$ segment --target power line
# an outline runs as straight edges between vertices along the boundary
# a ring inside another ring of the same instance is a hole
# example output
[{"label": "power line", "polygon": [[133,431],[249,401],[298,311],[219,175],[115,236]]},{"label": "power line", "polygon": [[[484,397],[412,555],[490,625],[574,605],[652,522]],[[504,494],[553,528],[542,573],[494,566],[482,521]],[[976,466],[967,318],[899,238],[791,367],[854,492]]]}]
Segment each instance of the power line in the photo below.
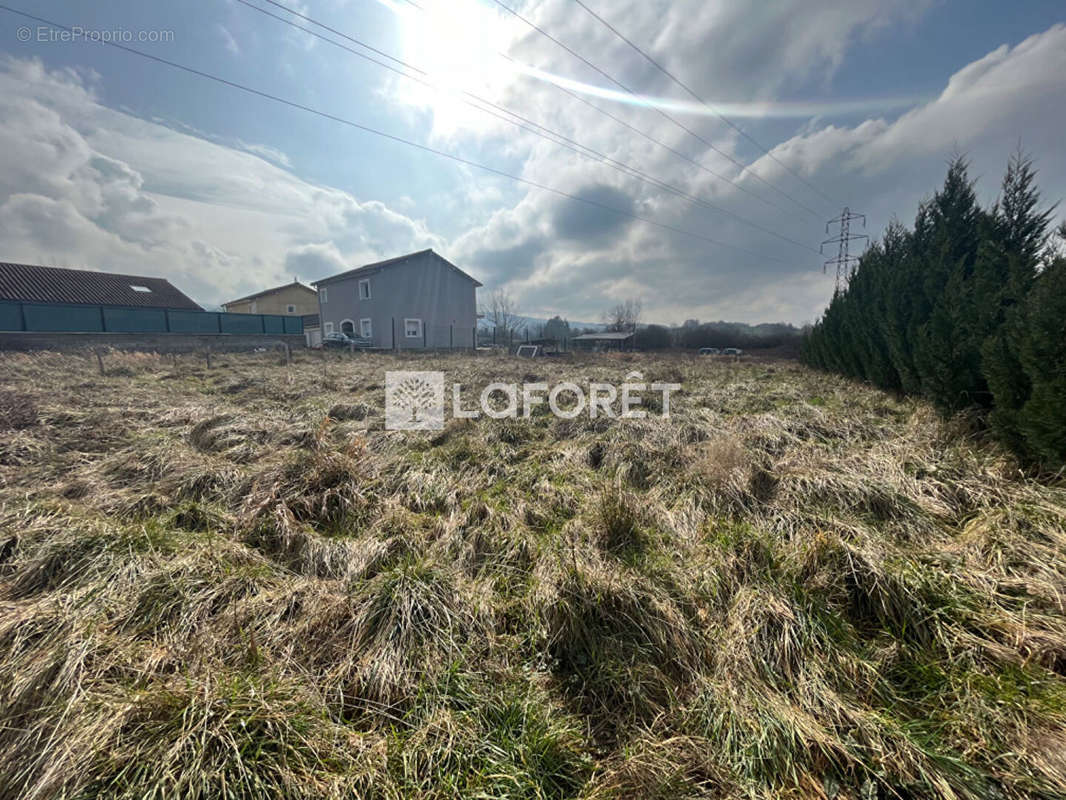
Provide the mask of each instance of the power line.
[{"label": "power line", "polygon": [[[707,236],[645,217],[641,215],[503,171],[493,167],[343,118],[321,110],[173,61],[128,46],[114,41],[98,38],[89,41],[110,46],[155,62],[258,97],[313,114],[358,130],[463,164],[577,202],[640,221],[656,227],[704,241],[717,246],[741,252],[760,260],[770,260],[788,264],[793,263],[777,257],[763,255],[739,246],[729,244]],[[49,26],[72,33],[72,27],[1,4],[0,9]]]},{"label": "power line", "polygon": [[832,225],[839,225],[839,235],[824,241],[819,249],[824,253],[825,244],[838,244],[838,254],[836,258],[826,261],[823,267],[823,273],[831,263],[836,266],[836,290],[839,291],[842,280],[846,283],[853,273],[852,264],[859,261],[859,256],[850,255],[849,250],[850,241],[863,239],[870,240],[866,234],[851,234],[850,229],[850,222],[861,219],[864,229],[866,222],[865,215],[852,212],[845,206],[840,216],[826,222],[826,234]]},{"label": "power line", "polygon": [[577,4],[655,67],[699,102],[710,110],[721,120],[753,144],[776,163],[830,203],[835,203],[833,199],[814,184],[806,179],[780,160],[767,148],[761,144],[743,129],[727,118],[711,106],[700,96],[650,55],[623,34],[609,22],[590,8],[581,0],[574,0]]},{"label": "power line", "polygon": [[[727,176],[717,172],[704,165],[673,147],[650,135],[644,132],[627,122],[592,103],[578,94],[558,85],[551,84],[558,90],[583,103],[602,115],[620,124],[649,141],[663,148],[703,171],[719,180],[729,183],[739,190],[760,201],[780,211],[785,212],[785,209],[768,200]],[[410,65],[380,50],[353,38],[329,26],[317,21],[306,15],[280,3],[275,0],[262,0],[283,10],[292,15],[300,18],[365,48],[401,65],[425,75],[426,72]],[[421,5],[414,0],[405,0],[409,5],[422,12],[426,11],[425,7]],[[498,52],[497,55],[514,64],[518,64],[518,62],[506,53]],[[238,0],[257,10],[264,11],[248,3],[243,0]],[[720,153],[713,145],[706,143],[713,149]],[[745,166],[737,162],[732,162],[743,168]],[[608,79],[614,81],[611,77],[601,72]],[[595,66],[588,62],[595,70],[600,71]],[[468,92],[463,92],[470,96],[477,97]],[[533,25],[520,17],[518,17],[528,24]],[[559,41],[560,46],[567,47]],[[727,158],[729,158],[727,154],[721,153]],[[583,58],[575,53],[578,58]],[[615,82],[619,87],[623,86]],[[299,28],[302,30],[308,30],[304,28]],[[814,211],[814,216],[818,216]],[[666,119],[672,119],[667,116]],[[544,35],[549,36],[545,32]]]},{"label": "power line", "polygon": [[[609,156],[604,153],[482,97],[467,91],[462,91],[470,100],[462,100],[468,105],[497,119],[520,128],[574,152],[583,157],[593,159],[623,174],[660,189],[664,189],[694,204],[728,217],[742,224],[813,253],[814,248],[686,191],[672,184],[654,177],[639,169]],[[441,88],[425,79],[411,75],[294,22],[255,5],[247,0],[236,0],[243,5],[413,81],[432,88]],[[427,72],[299,12],[292,10],[276,0],[263,0],[300,18],[423,76],[429,76]],[[516,119],[508,119],[478,104],[484,104]]]},{"label": "power line", "polygon": [[[727,153],[668,113],[659,108],[654,108],[658,114],[707,147],[720,155],[746,174],[778,193],[814,217],[820,217],[819,213],[780,188],[763,178],[747,165]],[[557,45],[627,93],[635,96],[634,90],[624,84],[554,36],[504,3],[500,0],[492,0],[500,7],[546,38]],[[734,185],[740,188],[740,184],[730,180]]]},{"label": "power line", "polygon": [[[785,208],[765,198],[730,178],[715,171],[684,153],[595,104],[578,93],[556,84],[549,84],[555,89],[584,104],[600,114],[622,126],[648,141],[664,149],[704,172],[720,180],[727,182],[743,192],[768,206],[784,213],[788,213]],[[507,60],[518,63],[505,53],[498,54]]]}]

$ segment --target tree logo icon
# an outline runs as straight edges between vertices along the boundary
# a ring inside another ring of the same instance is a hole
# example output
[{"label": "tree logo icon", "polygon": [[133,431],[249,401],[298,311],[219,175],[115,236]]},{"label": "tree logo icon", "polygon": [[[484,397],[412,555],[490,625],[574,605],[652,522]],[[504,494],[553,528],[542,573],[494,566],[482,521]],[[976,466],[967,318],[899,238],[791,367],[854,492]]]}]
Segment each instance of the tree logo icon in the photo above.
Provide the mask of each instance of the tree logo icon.
[{"label": "tree logo icon", "polygon": [[386,416],[385,425],[387,430],[441,430],[444,426],[444,372],[422,371],[417,372],[397,371],[387,371],[386,376]]}]

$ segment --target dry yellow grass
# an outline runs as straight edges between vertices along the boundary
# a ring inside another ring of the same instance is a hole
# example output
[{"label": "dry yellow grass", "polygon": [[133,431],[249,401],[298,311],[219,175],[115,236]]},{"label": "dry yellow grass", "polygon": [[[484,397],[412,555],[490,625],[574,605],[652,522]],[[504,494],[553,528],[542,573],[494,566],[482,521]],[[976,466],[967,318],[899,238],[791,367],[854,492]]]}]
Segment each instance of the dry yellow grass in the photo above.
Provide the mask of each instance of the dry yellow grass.
[{"label": "dry yellow grass", "polygon": [[[748,364],[630,355],[554,361],[462,356],[300,356],[290,369],[269,354],[222,356],[210,372],[199,359],[111,354],[107,377],[77,354],[0,355],[0,548],[0,797],[605,797],[1046,798],[1066,796],[1066,490],[1026,479],[1002,452],[925,407],[787,363]],[[538,410],[529,421],[452,421],[442,432],[404,433],[383,430],[384,372],[393,369],[438,369],[475,391],[492,381],[623,381],[628,373],[682,384],[669,420],[561,420]]]}]

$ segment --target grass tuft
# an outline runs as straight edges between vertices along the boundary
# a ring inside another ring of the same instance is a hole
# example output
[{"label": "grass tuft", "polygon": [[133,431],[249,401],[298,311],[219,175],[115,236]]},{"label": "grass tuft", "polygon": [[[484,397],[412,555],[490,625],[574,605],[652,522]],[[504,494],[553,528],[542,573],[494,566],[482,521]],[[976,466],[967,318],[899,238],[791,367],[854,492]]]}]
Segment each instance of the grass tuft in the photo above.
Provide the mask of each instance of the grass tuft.
[{"label": "grass tuft", "polygon": [[678,384],[670,419],[550,419],[541,407],[526,421],[460,420],[437,432],[385,432],[381,412],[386,370],[442,368],[471,391],[494,381],[523,381],[531,362],[499,357],[371,354],[325,361],[297,353],[290,368],[274,354],[230,355],[212,366],[115,351],[101,377],[94,361],[63,354],[0,354],[5,380],[0,409],[0,797],[575,798],[1062,798],[1066,792],[1066,486],[1026,478],[1003,452],[975,437],[971,421],[942,421],[931,408],[796,366],[633,354],[540,360],[534,377],[548,383],[620,382],[631,371]]}]

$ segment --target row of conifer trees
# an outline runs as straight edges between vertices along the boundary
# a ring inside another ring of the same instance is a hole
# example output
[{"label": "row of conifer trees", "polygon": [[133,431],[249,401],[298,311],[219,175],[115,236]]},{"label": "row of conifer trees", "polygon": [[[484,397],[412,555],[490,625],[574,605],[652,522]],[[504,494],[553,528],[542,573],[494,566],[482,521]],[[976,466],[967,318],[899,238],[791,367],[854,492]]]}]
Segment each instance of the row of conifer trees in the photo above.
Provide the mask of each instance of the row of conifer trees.
[{"label": "row of conifer trees", "polygon": [[1057,471],[1066,465],[1066,222],[1052,235],[1053,208],[1042,208],[1032,161],[1020,152],[1010,159],[999,200],[989,209],[980,208],[964,157],[952,160],[943,187],[919,207],[913,230],[893,221],[881,240],[867,249],[846,287],[837,292],[823,316],[805,337],[803,355],[807,364],[870,382],[890,391],[926,396],[947,414],[975,407],[989,427],[1026,462]]}]

